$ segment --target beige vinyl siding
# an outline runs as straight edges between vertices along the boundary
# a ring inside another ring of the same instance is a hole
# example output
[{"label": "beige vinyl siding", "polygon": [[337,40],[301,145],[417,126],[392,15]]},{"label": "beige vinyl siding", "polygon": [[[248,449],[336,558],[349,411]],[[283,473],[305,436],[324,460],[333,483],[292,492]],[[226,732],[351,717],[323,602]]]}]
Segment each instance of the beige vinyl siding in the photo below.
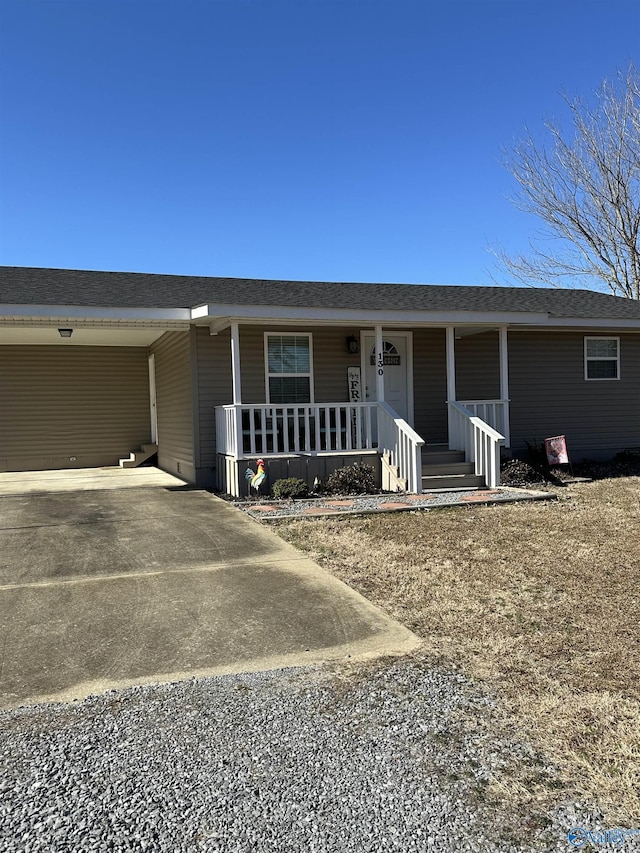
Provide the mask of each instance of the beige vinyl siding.
[{"label": "beige vinyl siding", "polygon": [[[341,328],[318,328],[313,333],[314,367],[315,402],[323,403],[347,401],[349,399],[347,373],[349,367],[361,367],[360,354],[351,354],[347,352],[346,338],[352,334],[360,341],[359,329]],[[360,381],[364,392],[365,379],[363,375]]]},{"label": "beige vinyl siding", "polygon": [[150,420],[147,355],[145,347],[22,346],[0,346],[0,470],[9,471],[88,467],[116,465],[120,459],[150,440]]},{"label": "beige vinyl siding", "polygon": [[448,433],[446,400],[447,396],[446,371],[446,341],[444,329],[415,329],[413,335],[414,357],[414,428],[427,444],[447,442]]},{"label": "beige vinyl siding", "polygon": [[584,379],[584,332],[531,332],[509,331],[509,346],[510,404],[512,446],[514,453],[524,453],[527,442],[531,443],[559,434],[566,434],[570,458],[576,460],[584,456],[605,457],[625,449],[640,446],[640,336],[620,334],[620,380],[588,381]]},{"label": "beige vinyl siding", "polygon": [[155,366],[158,431],[158,462],[160,467],[191,482],[196,480],[195,466],[190,332],[167,332],[151,346],[150,350],[155,356]]},{"label": "beige vinyl siding", "polygon": [[230,330],[228,329],[215,336],[209,335],[209,328],[199,326],[196,330],[197,352],[198,401],[198,419],[200,442],[200,455],[197,463],[199,484],[210,485],[213,481],[213,471],[216,461],[215,426],[215,407],[230,404],[233,399],[230,339]]},{"label": "beige vinyl siding", "polygon": [[499,334],[497,330],[493,330],[476,334],[465,334],[455,341],[456,369],[456,396],[458,400],[477,400],[500,399],[500,373]]},{"label": "beige vinyl siding", "polygon": [[346,349],[346,339],[349,334],[359,335],[359,330],[347,328],[310,328],[301,325],[292,330],[287,328],[246,326],[240,326],[240,340],[242,387],[242,401],[249,403],[264,403],[266,399],[265,368],[264,361],[264,334],[269,332],[275,334],[289,334],[293,331],[312,335],[312,354],[314,389],[314,401],[318,403],[348,401],[347,368],[351,366],[360,366],[360,355],[349,354]]}]

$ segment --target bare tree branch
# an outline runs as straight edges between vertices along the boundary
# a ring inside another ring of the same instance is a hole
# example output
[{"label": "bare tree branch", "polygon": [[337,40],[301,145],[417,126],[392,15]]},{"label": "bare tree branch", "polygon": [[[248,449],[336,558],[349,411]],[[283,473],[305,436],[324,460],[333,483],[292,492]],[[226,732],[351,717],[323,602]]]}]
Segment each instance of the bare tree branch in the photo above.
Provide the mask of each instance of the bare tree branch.
[{"label": "bare tree branch", "polygon": [[546,224],[548,231],[543,240],[532,241],[530,254],[513,256],[501,249],[493,250],[501,268],[523,283],[531,285],[547,284],[609,290],[615,295],[640,300],[640,76],[632,63],[616,82],[605,80],[596,94],[595,102],[590,105],[581,100],[564,97],[572,118],[573,135],[568,139],[554,122],[546,123],[547,144],[538,144],[530,133],[505,156],[505,166],[515,179],[517,190],[513,202],[522,211],[535,214]]}]

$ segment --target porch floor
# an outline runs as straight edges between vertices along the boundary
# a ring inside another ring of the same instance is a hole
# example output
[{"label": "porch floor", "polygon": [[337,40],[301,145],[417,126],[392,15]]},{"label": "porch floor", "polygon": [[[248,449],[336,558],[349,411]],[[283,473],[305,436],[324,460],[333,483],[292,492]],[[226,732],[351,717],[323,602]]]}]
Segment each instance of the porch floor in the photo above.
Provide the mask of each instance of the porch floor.
[{"label": "porch floor", "polygon": [[498,487],[494,489],[465,489],[436,491],[419,495],[400,493],[393,493],[365,496],[330,497],[290,501],[260,500],[235,501],[234,505],[260,522],[296,518],[343,515],[356,515],[385,512],[397,512],[436,509],[451,507],[524,501],[555,500],[556,494],[510,487]]}]

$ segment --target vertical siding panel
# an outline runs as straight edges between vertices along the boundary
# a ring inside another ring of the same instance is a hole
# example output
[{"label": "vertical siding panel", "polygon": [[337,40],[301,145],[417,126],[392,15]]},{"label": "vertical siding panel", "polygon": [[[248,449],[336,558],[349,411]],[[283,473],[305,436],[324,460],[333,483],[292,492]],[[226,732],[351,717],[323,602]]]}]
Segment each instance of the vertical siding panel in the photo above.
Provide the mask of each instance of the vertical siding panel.
[{"label": "vertical siding panel", "polygon": [[216,463],[215,413],[215,406],[231,404],[232,400],[232,383],[230,333],[228,329],[215,336],[211,336],[207,327],[198,327],[196,333],[198,384],[198,420],[200,444],[200,457],[197,475],[197,483],[208,486],[213,485],[214,479],[213,469]]},{"label": "vertical siding panel", "polygon": [[158,426],[158,461],[162,468],[178,475],[191,482],[196,480],[194,454],[190,343],[190,332],[167,332],[151,346],[150,350],[155,356],[156,386]]},{"label": "vertical siding panel", "polygon": [[0,346],[0,470],[30,470],[117,465],[119,459],[150,440],[150,422],[147,353],[144,347],[21,346]]}]

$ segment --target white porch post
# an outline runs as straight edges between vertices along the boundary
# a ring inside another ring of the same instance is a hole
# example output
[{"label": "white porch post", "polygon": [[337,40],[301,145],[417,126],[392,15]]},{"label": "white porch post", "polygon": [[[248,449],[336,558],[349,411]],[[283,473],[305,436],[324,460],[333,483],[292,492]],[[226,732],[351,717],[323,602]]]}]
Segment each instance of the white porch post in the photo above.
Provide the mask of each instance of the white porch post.
[{"label": "white porch post", "polygon": [[237,405],[241,404],[241,383],[240,360],[239,329],[239,322],[231,322],[231,348],[232,372],[233,404]]},{"label": "white porch post", "polygon": [[503,433],[505,437],[505,446],[510,448],[510,424],[509,399],[508,347],[507,326],[499,326],[499,347],[500,369],[500,398],[504,403],[504,416]]},{"label": "white porch post", "polygon": [[384,357],[383,348],[382,325],[375,325],[375,343],[376,383],[376,391],[377,399],[380,403],[385,400],[384,391]]},{"label": "white porch post", "polygon": [[500,368],[500,398],[506,401],[509,397],[508,360],[508,350],[507,327],[502,325],[499,329],[499,346]]},{"label": "white porch post", "polygon": [[242,394],[241,387],[240,355],[239,326],[238,321],[230,323],[231,333],[232,388],[233,402],[235,409],[234,413],[235,435],[232,442],[232,448],[236,457],[243,458],[242,418],[241,407],[241,398]]},{"label": "white porch post", "polygon": [[[451,326],[446,326],[446,368],[447,390],[447,403],[456,401],[455,355],[455,327]],[[454,418],[448,405],[448,437],[450,449],[459,449],[460,440],[456,433]]]},{"label": "white porch post", "polygon": [[453,402],[456,400],[455,354],[455,327],[451,326],[446,326],[446,362],[447,384],[447,400]]}]

